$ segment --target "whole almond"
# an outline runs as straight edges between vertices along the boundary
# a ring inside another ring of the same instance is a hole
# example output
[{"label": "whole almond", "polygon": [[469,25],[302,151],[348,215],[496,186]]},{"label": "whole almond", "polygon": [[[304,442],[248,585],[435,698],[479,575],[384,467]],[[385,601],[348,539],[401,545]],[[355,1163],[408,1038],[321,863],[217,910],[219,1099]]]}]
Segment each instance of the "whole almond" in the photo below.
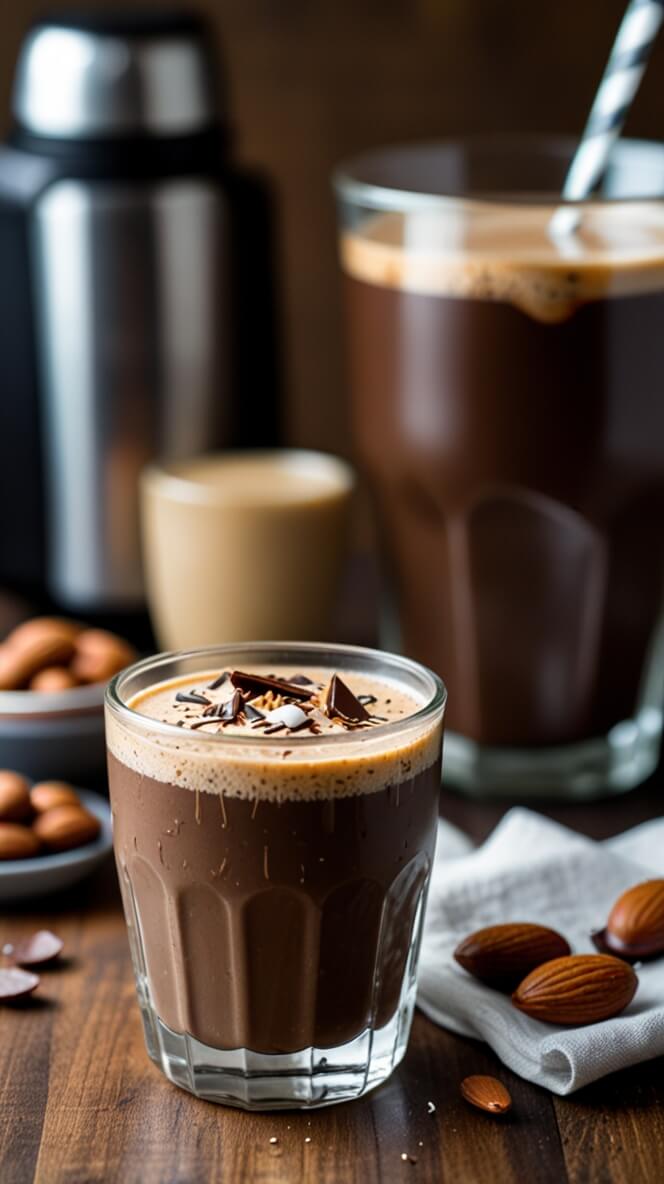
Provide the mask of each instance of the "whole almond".
[{"label": "whole almond", "polygon": [[474,1106],[484,1111],[497,1115],[504,1114],[510,1110],[512,1103],[511,1096],[502,1082],[490,1076],[480,1075],[472,1075],[463,1080],[460,1087],[461,1093],[465,1100]]},{"label": "whole almond", "polygon": [[81,632],[76,639],[74,656],[70,668],[75,678],[81,683],[94,683],[107,681],[115,674],[133,661],[136,656],[134,649],[127,642],[113,634],[100,629],[89,629]]},{"label": "whole almond", "polygon": [[68,668],[61,666],[50,666],[43,669],[33,676],[29,684],[29,689],[47,693],[53,693],[70,689],[78,685],[77,679]]},{"label": "whole almond", "polygon": [[50,782],[41,782],[34,785],[30,791],[29,796],[32,807],[37,813],[42,813],[63,805],[69,805],[80,806],[80,800],[76,792],[68,783],[61,781],[52,781]]},{"label": "whole almond", "polygon": [[100,832],[100,823],[96,817],[79,805],[63,804],[38,815],[33,825],[33,831],[49,852],[59,852],[77,848],[93,841]]},{"label": "whole almond", "polygon": [[55,640],[66,641],[71,644],[83,627],[76,622],[56,617],[35,617],[23,622],[12,630],[5,639],[5,643],[15,648],[22,648],[27,645],[28,647],[45,639],[51,641]]},{"label": "whole almond", "polygon": [[8,770],[0,770],[0,821],[23,821],[32,814],[28,781],[21,774]]},{"label": "whole almond", "polygon": [[74,649],[72,641],[56,636],[45,636],[30,642],[23,642],[17,646],[5,642],[0,648],[0,690],[12,690],[24,688],[38,671],[46,667],[66,663],[71,659]]},{"label": "whole almond", "polygon": [[477,931],[462,941],[454,952],[454,958],[466,971],[486,984],[499,990],[512,991],[530,971],[543,963],[570,953],[570,948],[566,940],[553,929],[540,925],[523,922],[493,925]]},{"label": "whole almond", "polygon": [[38,854],[41,846],[38,836],[29,827],[9,822],[0,822],[0,860],[14,860],[31,858]]},{"label": "whole almond", "polygon": [[621,1013],[632,1000],[638,985],[637,975],[629,964],[610,955],[592,954],[557,958],[538,967],[527,976],[511,997],[514,1005],[532,1018],[555,1024],[585,1025],[602,1021]]},{"label": "whole almond", "polygon": [[618,899],[611,910],[603,937],[606,945],[618,954],[623,952],[633,957],[639,956],[648,957],[664,950],[664,879],[653,879],[636,885],[624,892]]}]

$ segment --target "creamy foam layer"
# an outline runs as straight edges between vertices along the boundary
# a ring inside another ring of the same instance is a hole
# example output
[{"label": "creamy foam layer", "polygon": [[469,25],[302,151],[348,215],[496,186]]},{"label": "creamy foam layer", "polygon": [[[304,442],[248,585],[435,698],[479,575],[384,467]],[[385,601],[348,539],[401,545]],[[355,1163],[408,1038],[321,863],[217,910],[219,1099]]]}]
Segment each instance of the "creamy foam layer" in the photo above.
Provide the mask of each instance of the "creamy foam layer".
[{"label": "creamy foam layer", "polygon": [[384,213],[367,218],[360,230],[341,236],[341,265],[351,277],[379,286],[434,295],[511,303],[537,320],[553,322],[566,319],[582,304],[597,300],[664,290],[664,203],[642,202],[613,206],[602,204],[586,206],[578,232],[558,240],[551,235],[552,206],[514,206],[465,203],[446,212]]},{"label": "creamy foam layer", "polygon": [[[425,703],[390,682],[363,675],[343,674],[344,680],[355,695],[369,695],[375,700],[366,708],[380,718],[363,729],[348,730],[338,721],[328,720],[317,735],[290,732],[262,740],[249,723],[203,724],[207,738],[191,726],[202,722],[203,705],[175,699],[177,694],[201,693],[218,703],[227,702],[234,690],[229,682],[212,691],[208,688],[220,672],[207,670],[191,676],[158,684],[134,698],[128,706],[137,714],[130,723],[109,712],[107,716],[107,744],[112,755],[139,775],[196,792],[262,800],[332,799],[376,792],[405,783],[438,761],[442,720],[420,722],[412,718]],[[333,671],[303,667],[298,670],[320,688],[321,703]],[[288,679],[295,671],[272,669],[253,673],[270,673]],[[178,729],[176,733],[150,728],[150,720]],[[403,725],[396,736],[389,727],[397,722]]]}]

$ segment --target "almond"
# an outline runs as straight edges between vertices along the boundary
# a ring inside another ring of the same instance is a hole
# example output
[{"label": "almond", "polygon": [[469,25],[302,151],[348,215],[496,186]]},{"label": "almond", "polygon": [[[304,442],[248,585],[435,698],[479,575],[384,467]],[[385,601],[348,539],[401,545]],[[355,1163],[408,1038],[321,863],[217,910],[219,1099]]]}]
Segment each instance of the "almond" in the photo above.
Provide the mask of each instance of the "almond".
[{"label": "almond", "polygon": [[511,1097],[505,1086],[497,1079],[490,1076],[480,1075],[472,1075],[463,1080],[460,1087],[461,1093],[465,1100],[474,1106],[489,1113],[498,1115],[503,1114],[510,1110],[512,1103]]},{"label": "almond", "polygon": [[512,991],[530,971],[543,963],[570,953],[570,948],[566,940],[553,929],[540,925],[528,923],[509,923],[495,925],[479,930],[462,941],[454,952],[454,958],[466,971],[486,984],[499,990]]},{"label": "almond", "polygon": [[32,814],[28,781],[18,773],[8,770],[0,770],[0,820],[21,822]]},{"label": "almond", "polygon": [[555,1024],[585,1025],[605,1020],[622,1012],[632,1000],[639,983],[633,968],[619,959],[609,955],[592,954],[588,955],[572,955],[555,959],[536,968],[522,982],[512,996],[514,1005],[532,1018]]},{"label": "almond", "polygon": [[61,637],[51,636],[44,636],[29,642],[22,643],[18,646],[5,642],[0,648],[0,690],[12,690],[24,688],[36,673],[46,667],[66,663],[70,660],[74,650],[72,641]]},{"label": "almond", "polygon": [[53,617],[35,617],[23,622],[12,630],[5,639],[5,643],[13,648],[22,648],[31,646],[46,639],[50,641],[57,640],[72,643],[82,628],[81,624],[61,618]]},{"label": "almond", "polygon": [[38,854],[40,850],[40,842],[38,837],[29,827],[9,822],[0,822],[0,860],[14,860],[30,858]]},{"label": "almond", "polygon": [[33,825],[33,830],[37,837],[50,852],[59,852],[77,848],[93,841],[99,833],[100,823],[96,817],[80,805],[64,804],[39,814]]},{"label": "almond", "polygon": [[618,955],[622,953],[630,957],[648,957],[664,951],[664,879],[653,879],[636,885],[624,892],[618,899],[611,910],[603,936],[606,946]]},{"label": "almond", "polygon": [[58,806],[65,805],[80,806],[80,801],[76,792],[69,784],[61,781],[39,782],[32,787],[29,796],[32,807],[38,813],[43,813]]},{"label": "almond", "polygon": [[88,683],[104,682],[135,660],[136,654],[133,648],[126,642],[112,633],[97,629],[89,629],[81,632],[76,639],[75,652],[70,671],[79,682]]},{"label": "almond", "polygon": [[70,689],[78,685],[77,679],[65,666],[50,666],[43,669],[33,676],[29,684],[29,689],[47,693],[52,693]]}]

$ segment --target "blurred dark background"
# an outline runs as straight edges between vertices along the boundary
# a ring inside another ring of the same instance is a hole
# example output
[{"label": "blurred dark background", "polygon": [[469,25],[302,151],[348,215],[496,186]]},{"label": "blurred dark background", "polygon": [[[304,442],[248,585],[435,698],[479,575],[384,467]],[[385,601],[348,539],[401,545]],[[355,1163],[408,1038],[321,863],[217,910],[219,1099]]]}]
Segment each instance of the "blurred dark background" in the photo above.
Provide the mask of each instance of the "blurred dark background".
[{"label": "blurred dark background", "polygon": [[[195,7],[207,14],[222,46],[229,82],[231,108],[240,160],[263,168],[275,187],[279,212],[280,280],[287,398],[286,421],[290,442],[346,452],[347,444],[339,407],[344,383],[333,204],[329,184],[330,170],[339,159],[365,147],[385,142],[470,133],[537,130],[579,133],[624,8],[624,0],[559,0],[554,6],[524,0],[296,0],[202,0]],[[30,20],[50,9],[42,0],[5,0],[0,18],[0,108],[4,130],[8,122],[9,91],[18,44]],[[629,122],[628,134],[660,138],[664,132],[661,78],[664,65],[664,41],[659,41]]]}]

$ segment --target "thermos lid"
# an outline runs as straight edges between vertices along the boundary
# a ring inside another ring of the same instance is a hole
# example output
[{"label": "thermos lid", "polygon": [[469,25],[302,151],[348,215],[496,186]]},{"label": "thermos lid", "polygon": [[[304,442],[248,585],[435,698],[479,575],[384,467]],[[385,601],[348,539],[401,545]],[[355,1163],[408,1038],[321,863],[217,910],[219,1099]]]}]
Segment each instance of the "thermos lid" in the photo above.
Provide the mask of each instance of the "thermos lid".
[{"label": "thermos lid", "polygon": [[205,23],[192,11],[127,10],[111,9],[50,13],[30,29],[19,54],[13,90],[13,115],[21,129],[36,136],[89,140],[141,136],[186,136],[205,131],[218,121],[213,70]]}]

